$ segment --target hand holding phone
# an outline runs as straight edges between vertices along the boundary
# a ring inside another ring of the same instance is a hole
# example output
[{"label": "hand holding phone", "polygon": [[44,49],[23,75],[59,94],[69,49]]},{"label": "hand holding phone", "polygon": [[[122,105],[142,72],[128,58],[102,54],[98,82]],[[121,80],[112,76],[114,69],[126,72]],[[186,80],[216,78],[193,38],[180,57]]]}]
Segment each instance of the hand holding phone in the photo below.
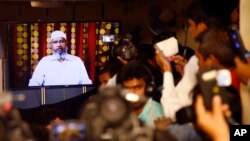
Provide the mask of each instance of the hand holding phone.
[{"label": "hand holding phone", "polygon": [[155,49],[157,49],[163,52],[163,55],[166,57],[170,57],[178,53],[179,49],[178,48],[178,43],[176,38],[175,37],[171,37],[167,39],[162,41],[158,42],[154,45]]}]

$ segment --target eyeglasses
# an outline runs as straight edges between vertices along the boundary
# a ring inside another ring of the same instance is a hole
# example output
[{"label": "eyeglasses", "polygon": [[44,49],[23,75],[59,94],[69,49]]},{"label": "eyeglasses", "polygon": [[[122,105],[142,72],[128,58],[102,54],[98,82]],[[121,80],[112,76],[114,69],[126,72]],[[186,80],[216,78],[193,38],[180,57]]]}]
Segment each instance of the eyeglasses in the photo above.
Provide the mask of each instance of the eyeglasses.
[{"label": "eyeglasses", "polygon": [[52,44],[58,44],[58,43],[62,44],[66,42],[65,40],[54,40],[56,41],[51,41]]}]

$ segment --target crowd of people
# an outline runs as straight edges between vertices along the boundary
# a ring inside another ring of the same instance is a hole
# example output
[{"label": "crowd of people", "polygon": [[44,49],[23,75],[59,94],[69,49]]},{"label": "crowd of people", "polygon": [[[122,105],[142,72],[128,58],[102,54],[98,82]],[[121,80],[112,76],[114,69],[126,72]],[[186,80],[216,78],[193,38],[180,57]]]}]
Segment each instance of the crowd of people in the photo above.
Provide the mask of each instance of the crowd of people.
[{"label": "crowd of people", "polygon": [[[139,44],[137,47],[137,58],[132,61],[128,60],[121,69],[116,76],[116,81],[115,85],[120,85],[124,88],[129,90],[134,93],[148,97],[148,101],[141,107],[137,106],[133,103],[131,104],[135,113],[141,121],[150,126],[159,129],[163,129],[167,130],[175,136],[177,140],[204,140],[208,139],[217,140],[229,140],[229,124],[249,124],[245,117],[249,111],[246,111],[248,105],[242,99],[241,83],[249,86],[249,59],[244,44],[239,43],[241,49],[246,51],[243,58],[237,47],[231,33],[231,29],[237,27],[237,30],[233,31],[238,35],[238,42],[241,42],[238,26],[239,20],[235,20],[240,16],[235,12],[239,12],[239,1],[230,3],[225,11],[219,14],[217,10],[210,7],[212,2],[204,1],[193,1],[186,10],[186,17],[188,25],[188,31],[195,40],[198,46],[194,47],[195,54],[190,51],[189,58],[180,53],[170,57],[163,56],[163,52],[154,48],[154,43],[168,38],[165,33],[155,36],[164,38],[160,40],[153,40],[151,44]],[[224,86],[220,86],[220,92],[214,92],[210,82],[207,80],[199,80],[197,75],[209,69],[226,70],[229,72],[231,81],[230,85]],[[192,117],[184,119],[185,113],[189,107],[193,113]],[[147,95],[147,88],[153,84],[154,86],[153,94]],[[144,73],[148,70],[150,71],[149,75],[151,79],[147,78]],[[114,86],[114,82],[110,86],[108,82],[105,87]],[[207,109],[207,102],[210,102],[210,109]],[[217,125],[220,129],[218,131],[214,129]],[[161,104],[160,106],[156,104],[157,102]],[[144,119],[140,116],[144,114]],[[141,64],[145,67],[140,68]],[[159,117],[162,113],[163,111],[163,116]],[[249,90],[245,90],[247,91],[249,95]],[[205,98],[212,97],[209,99]]]},{"label": "crowd of people", "polygon": [[[229,31],[233,26],[238,29],[239,15],[234,12],[239,12],[239,0],[232,1],[223,12],[211,7],[212,2],[207,0],[194,0],[186,10],[185,15],[188,26],[188,31],[195,40],[197,46],[190,48],[179,45],[179,52],[175,55],[166,57],[161,50],[155,49],[154,44],[174,36],[167,31],[155,36],[151,43],[145,43],[133,44],[133,40],[122,41],[117,48],[122,48],[120,53],[116,53],[110,61],[98,71],[98,93],[89,99],[87,106],[82,112],[81,118],[77,120],[85,122],[86,127],[86,133],[93,130],[98,136],[92,136],[90,140],[132,140],[136,141],[142,139],[146,140],[193,141],[209,140],[216,141],[229,141],[230,135],[229,124],[248,124],[250,123],[245,116],[250,115],[250,111],[245,110],[249,107],[250,100],[242,100],[242,93],[250,94],[250,59],[248,55],[243,56],[239,49],[246,51],[243,43],[236,47],[235,41]],[[30,86],[38,86],[50,84],[55,80],[50,80],[49,75],[61,75],[57,72],[53,72],[53,67],[57,68],[63,63],[69,64],[74,61],[73,70],[64,69],[62,77],[70,77],[65,79],[73,84],[91,84],[83,63],[76,57],[67,54],[66,43],[66,35],[59,30],[51,34],[51,42],[53,55],[44,58],[38,65],[30,81]],[[226,70],[231,74],[226,76],[230,83],[225,86],[220,85],[217,78],[219,70]],[[54,127],[49,126],[44,129],[52,132],[55,126],[64,121],[58,118],[54,121]],[[75,139],[82,140],[83,136],[80,136],[80,128],[77,137],[74,133],[68,135]],[[42,69],[45,65],[51,65],[50,70]],[[241,42],[238,30],[233,30],[239,36],[237,41]],[[116,92],[117,88],[121,88],[124,92]],[[119,94],[119,99],[113,94]],[[117,134],[131,134],[126,136]],[[55,82],[55,84],[61,84],[61,82]],[[81,133],[85,131],[81,127]],[[205,75],[208,71],[210,75]],[[91,125],[85,121],[91,122]]]}]

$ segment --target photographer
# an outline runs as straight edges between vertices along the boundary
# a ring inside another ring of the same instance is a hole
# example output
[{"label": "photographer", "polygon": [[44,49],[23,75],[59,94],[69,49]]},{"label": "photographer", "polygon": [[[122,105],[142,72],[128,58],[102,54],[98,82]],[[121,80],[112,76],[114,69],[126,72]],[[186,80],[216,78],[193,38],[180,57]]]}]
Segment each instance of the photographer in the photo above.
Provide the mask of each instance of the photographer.
[{"label": "photographer", "polygon": [[220,69],[224,68],[230,70],[232,81],[231,87],[232,89],[231,94],[233,95],[229,95],[229,102],[230,108],[232,112],[232,116],[238,123],[242,123],[242,112],[241,101],[239,93],[239,80],[236,76],[236,75],[234,59],[237,55],[237,53],[235,53],[234,46],[231,42],[229,36],[227,32],[223,30],[208,30],[204,32],[195,40],[200,44],[196,52],[199,61],[198,62],[199,67],[202,68],[215,67]]},{"label": "photographer", "polygon": [[[197,38],[198,46],[196,51],[196,55],[198,59],[199,69],[206,68],[215,67],[220,69],[225,68],[229,69],[233,78],[232,85],[230,89],[233,90],[227,95],[228,97],[228,103],[232,112],[232,118],[238,122],[239,123],[241,123],[242,112],[241,109],[241,102],[238,89],[239,88],[239,84],[236,77],[235,76],[234,70],[235,66],[234,62],[234,58],[236,55],[233,49],[233,47],[230,41],[226,31],[221,30],[217,30],[209,29],[204,32]],[[156,57],[160,66],[162,66],[162,71],[167,72],[171,71],[171,67],[170,69],[169,63],[162,55],[158,50]],[[165,81],[165,77],[167,77],[167,73],[164,73],[164,86],[163,93],[164,95],[167,90],[167,92],[171,90],[172,89],[165,89],[169,87],[168,81]],[[183,117],[181,118],[187,122],[192,122],[186,117],[182,116]],[[177,122],[180,122],[179,119],[177,119]],[[169,96],[165,98],[171,98]]]},{"label": "photographer", "polygon": [[[138,94],[132,93],[128,90],[122,88],[122,87],[117,86],[115,87],[106,87],[99,91],[98,90],[98,94],[91,98],[88,102],[84,104],[83,108],[81,111],[81,122],[85,124],[84,140],[99,141],[160,141],[176,141],[176,139],[173,135],[166,131],[162,131],[156,130],[148,126],[141,121],[135,113],[134,109],[136,105],[144,105],[147,100],[142,96],[138,96]],[[153,116],[154,113],[147,113],[147,116]]]},{"label": "photographer", "polygon": [[[117,72],[119,72],[121,67],[126,64],[130,61],[135,59],[137,55],[137,50],[136,48],[131,41],[131,37],[127,35],[126,36],[120,39],[119,44],[118,46],[113,48],[111,54],[112,55],[110,60],[111,60],[110,64],[114,64],[113,65],[118,68],[115,68],[117,74]],[[106,85],[107,86],[115,86],[116,84],[116,74],[111,78],[110,78]]]},{"label": "photographer", "polygon": [[[197,84],[196,77],[199,68],[197,62],[197,58],[194,54],[187,63],[183,62],[178,62],[185,59],[180,59],[176,60],[179,64],[183,64],[183,69],[184,73],[181,79],[175,87],[173,75],[171,71],[164,72],[164,80],[167,85],[164,86],[166,91],[162,93],[161,103],[162,103],[164,109],[165,117],[169,117],[173,120],[175,120],[175,112],[179,110],[179,109],[192,103],[192,94],[193,96],[192,90],[195,86]],[[185,12],[185,16],[188,24],[188,31],[193,38],[195,38],[202,32],[208,29],[214,28],[215,29],[223,29],[231,23],[223,23],[225,22],[224,18],[230,15],[234,6],[238,6],[227,0],[228,3],[215,1],[205,0],[194,0],[188,7]],[[216,9],[212,9],[218,4],[223,5],[227,11],[222,11],[226,16],[221,17],[221,8],[216,7]],[[230,8],[227,6],[233,6]]]}]

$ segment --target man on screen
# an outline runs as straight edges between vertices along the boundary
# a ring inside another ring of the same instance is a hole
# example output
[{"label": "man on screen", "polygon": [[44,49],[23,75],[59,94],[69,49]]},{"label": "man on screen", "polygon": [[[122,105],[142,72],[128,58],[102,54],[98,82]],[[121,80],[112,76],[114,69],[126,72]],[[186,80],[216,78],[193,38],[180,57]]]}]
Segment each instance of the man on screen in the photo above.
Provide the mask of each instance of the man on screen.
[{"label": "man on screen", "polygon": [[29,82],[29,86],[33,86],[64,85],[75,85],[88,84],[92,84],[92,81],[90,80],[85,67],[82,61],[79,57],[71,55],[67,53],[66,38],[66,34],[60,31],[53,31],[51,35],[51,39],[50,41],[52,53],[52,55],[46,56],[41,59],[36,67],[32,77]]}]

